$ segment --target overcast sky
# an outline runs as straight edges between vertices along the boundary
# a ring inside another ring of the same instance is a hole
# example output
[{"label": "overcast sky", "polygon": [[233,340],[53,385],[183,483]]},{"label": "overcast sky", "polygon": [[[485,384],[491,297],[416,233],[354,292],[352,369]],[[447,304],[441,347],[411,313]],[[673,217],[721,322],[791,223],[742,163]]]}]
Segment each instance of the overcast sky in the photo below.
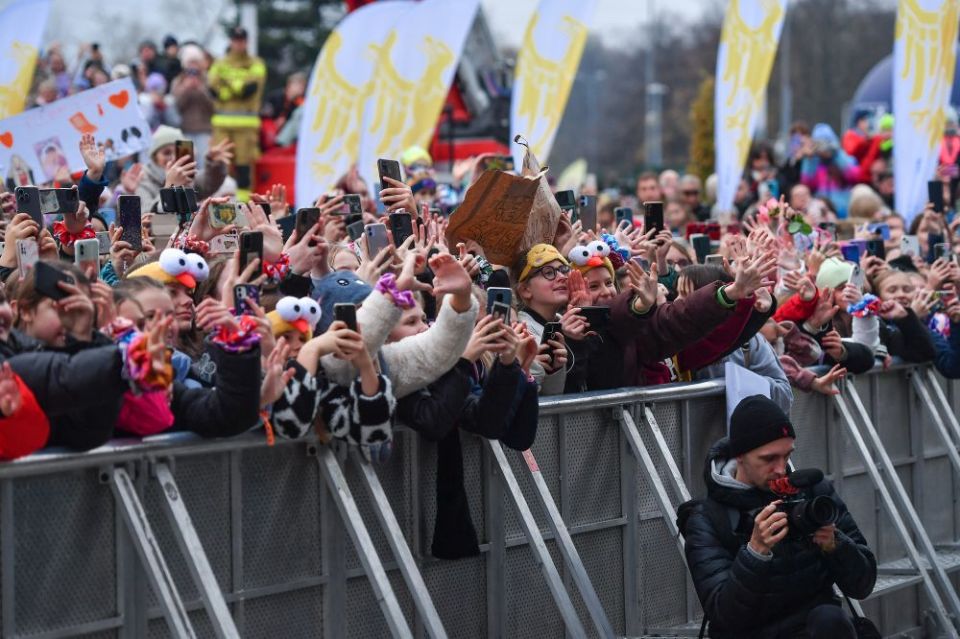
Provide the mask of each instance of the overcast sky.
[{"label": "overcast sky", "polygon": [[[207,0],[203,3],[192,0],[159,0],[152,2],[141,2],[137,0],[55,0],[45,39],[63,41],[71,51],[75,42],[103,41],[108,59],[112,59],[111,36],[106,34],[114,25],[124,32],[110,34],[123,40],[149,38],[160,40],[165,33],[172,32],[184,39],[208,40],[212,32],[223,38],[217,23],[232,14],[232,0]],[[709,7],[726,0],[598,0],[592,31],[602,34],[605,44],[615,46],[618,41],[633,46],[641,26],[651,11],[666,12],[685,17],[696,18]],[[527,24],[539,0],[482,0],[482,5],[494,36],[501,46],[519,46]],[[218,48],[225,43],[225,39],[209,43]],[[12,0],[0,0],[1,8]]]},{"label": "overcast sky", "polygon": [[[617,41],[634,42],[640,26],[646,21],[651,12],[668,12],[689,18],[696,18],[708,8],[715,4],[717,0],[598,0],[592,28],[596,32],[602,34],[605,45],[614,45]],[[540,0],[482,0],[482,5],[493,32],[502,45],[515,46],[519,45],[530,17]]]}]

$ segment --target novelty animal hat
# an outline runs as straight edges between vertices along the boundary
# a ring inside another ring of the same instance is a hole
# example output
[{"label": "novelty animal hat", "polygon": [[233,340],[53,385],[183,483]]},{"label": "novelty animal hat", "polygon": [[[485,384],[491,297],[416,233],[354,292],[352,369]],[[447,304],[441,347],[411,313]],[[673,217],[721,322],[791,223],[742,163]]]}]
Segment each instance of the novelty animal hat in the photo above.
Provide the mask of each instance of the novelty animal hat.
[{"label": "novelty animal hat", "polygon": [[288,296],[279,300],[274,311],[267,313],[266,317],[270,321],[273,335],[279,337],[287,333],[298,331],[307,341],[313,337],[313,328],[320,319],[321,313],[319,305],[310,297],[297,298],[292,296]]},{"label": "novelty animal hat", "polygon": [[163,284],[179,283],[191,290],[196,288],[197,282],[206,280],[209,275],[209,268],[203,257],[198,254],[192,253],[188,254],[178,248],[168,248],[161,253],[158,261],[150,263],[136,269],[128,274],[127,278],[140,277],[149,277]]},{"label": "novelty animal hat", "polygon": [[571,265],[583,274],[593,269],[601,266],[607,269],[611,277],[615,279],[615,271],[626,263],[624,253],[629,257],[629,251],[620,248],[613,236],[604,233],[601,240],[593,241],[586,245],[575,246],[568,255]]},{"label": "novelty animal hat", "polygon": [[568,260],[561,255],[557,248],[552,245],[540,243],[533,246],[528,250],[526,257],[526,262],[517,281],[522,282],[527,280],[535,270],[553,261],[559,261],[563,264],[569,266]]}]

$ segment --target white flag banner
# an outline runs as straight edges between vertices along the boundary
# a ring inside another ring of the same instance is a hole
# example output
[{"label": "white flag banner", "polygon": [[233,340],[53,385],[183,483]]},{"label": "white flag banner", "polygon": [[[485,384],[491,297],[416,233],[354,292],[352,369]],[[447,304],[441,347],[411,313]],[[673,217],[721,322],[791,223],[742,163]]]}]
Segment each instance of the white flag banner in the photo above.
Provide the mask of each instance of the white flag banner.
[{"label": "white flag banner", "polygon": [[894,129],[895,209],[910,222],[924,207],[928,199],[926,182],[934,178],[940,141],[943,135],[947,108],[955,71],[957,34],[960,17],[960,0],[900,0],[897,15],[894,50],[893,110],[896,119]]},{"label": "white flag banner", "polygon": [[764,97],[779,41],[786,10],[786,0],[731,0],[724,21],[718,53],[716,70],[715,109],[715,169],[718,177],[717,190],[717,204],[720,211],[732,211],[736,191],[743,172],[753,133],[765,103]]},{"label": "white flag banner", "polygon": [[[511,141],[518,133],[528,140],[530,149],[541,163],[546,163],[558,128],[560,124],[579,65],[596,5],[596,0],[541,0],[528,25],[517,61],[511,108]],[[519,168],[522,164],[524,148],[514,144],[515,165]]]},{"label": "white flag banner", "polygon": [[378,69],[378,55],[385,41],[403,15],[413,8],[414,3],[406,1],[371,3],[347,15],[326,40],[315,64],[309,83],[299,131],[296,162],[295,195],[297,207],[310,207],[319,195],[329,191],[340,177],[346,173],[359,157],[363,108],[366,98],[372,94],[374,85],[382,76],[382,70]]},{"label": "white flag banner", "polygon": [[38,54],[50,9],[51,0],[17,0],[0,11],[0,120],[20,113],[24,109],[26,97],[29,93],[33,78]]},{"label": "white flag banner", "polygon": [[380,46],[371,49],[375,70],[365,102],[358,166],[360,174],[371,187],[379,180],[375,163],[378,158],[399,159],[404,150],[412,146],[428,147],[433,136],[468,34],[479,6],[479,0],[423,0],[412,4],[390,31]]}]

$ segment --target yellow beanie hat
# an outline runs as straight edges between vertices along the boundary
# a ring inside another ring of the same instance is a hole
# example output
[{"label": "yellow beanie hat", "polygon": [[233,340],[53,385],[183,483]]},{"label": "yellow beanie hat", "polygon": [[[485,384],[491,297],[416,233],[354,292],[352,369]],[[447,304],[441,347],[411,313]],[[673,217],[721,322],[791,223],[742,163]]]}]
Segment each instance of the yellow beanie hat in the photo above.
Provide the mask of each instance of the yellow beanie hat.
[{"label": "yellow beanie hat", "polygon": [[523,282],[529,277],[533,270],[537,269],[550,262],[555,261],[559,261],[563,264],[569,266],[568,260],[559,252],[557,248],[549,244],[536,244],[529,249],[526,256],[526,262],[517,281]]}]

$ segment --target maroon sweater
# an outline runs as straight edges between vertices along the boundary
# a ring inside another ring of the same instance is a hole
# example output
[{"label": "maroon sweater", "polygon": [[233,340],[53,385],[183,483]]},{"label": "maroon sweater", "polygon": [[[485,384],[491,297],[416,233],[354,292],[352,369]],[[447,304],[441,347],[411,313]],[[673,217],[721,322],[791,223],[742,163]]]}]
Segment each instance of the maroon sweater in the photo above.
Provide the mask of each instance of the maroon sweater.
[{"label": "maroon sweater", "polygon": [[[637,386],[664,382],[648,379],[646,374],[652,365],[659,364],[698,341],[730,318],[733,309],[724,308],[717,300],[717,292],[722,283],[716,282],[697,290],[689,296],[661,306],[656,306],[640,317],[629,308],[634,295],[630,292],[621,294],[611,302],[611,319],[607,329],[609,333],[623,348],[623,386]],[[663,367],[666,376],[669,382],[669,371]]]}]

